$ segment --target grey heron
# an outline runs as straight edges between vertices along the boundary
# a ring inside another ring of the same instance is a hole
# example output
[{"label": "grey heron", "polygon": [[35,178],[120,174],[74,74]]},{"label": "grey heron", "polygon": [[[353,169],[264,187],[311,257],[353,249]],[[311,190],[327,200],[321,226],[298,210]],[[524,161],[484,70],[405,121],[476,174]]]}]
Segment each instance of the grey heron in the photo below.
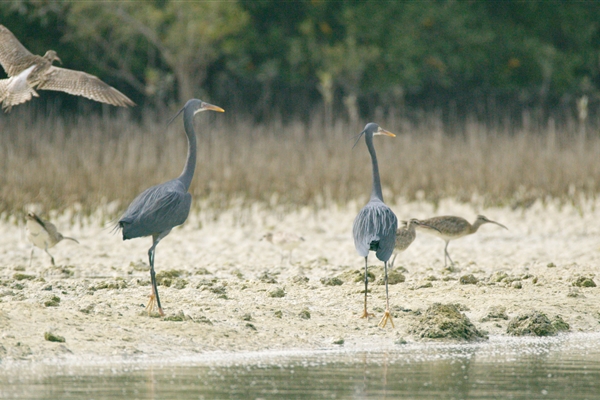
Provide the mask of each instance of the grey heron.
[{"label": "grey heron", "polygon": [[384,315],[379,323],[380,328],[386,326],[388,319],[394,327],[392,316],[389,310],[388,279],[387,269],[389,260],[394,250],[396,232],[398,221],[391,209],[384,203],[376,154],[373,143],[373,135],[383,135],[394,137],[396,136],[392,133],[383,129],[374,123],[369,123],[359,135],[358,141],[364,135],[366,144],[370,154],[372,163],[372,188],[370,200],[360,211],[354,221],[353,230],[354,243],[357,251],[365,260],[365,288],[364,311],[361,318],[368,318],[371,314],[367,312],[368,268],[367,262],[369,251],[374,251],[378,259],[384,262],[386,294],[386,307]]},{"label": "grey heron", "polygon": [[0,100],[5,111],[9,111],[14,106],[25,102],[38,95],[35,89],[62,91],[74,95],[82,96],[96,101],[118,106],[133,106],[136,104],[122,93],[93,75],[80,71],[56,67],[52,65],[54,61],[62,62],[54,50],[48,50],[44,56],[35,55],[28,51],[12,33],[4,26],[0,24],[0,62],[9,77],[0,81]]},{"label": "grey heron", "polygon": [[490,220],[482,215],[478,215],[473,224],[471,224],[464,218],[456,216],[440,216],[427,219],[421,220],[421,224],[416,227],[424,232],[432,234],[439,237],[445,241],[444,256],[444,267],[447,267],[447,260],[450,260],[452,267],[454,264],[447,250],[450,241],[475,233],[482,224],[489,223],[495,224],[503,228],[508,230],[508,228],[500,223]]},{"label": "grey heron", "polygon": [[33,245],[31,252],[29,267],[31,267],[34,248],[37,247],[43,249],[50,256],[52,265],[55,265],[54,257],[49,253],[48,249],[51,248],[64,239],[71,240],[79,244],[77,240],[71,237],[63,236],[57,229],[55,225],[38,217],[35,213],[29,212],[26,217],[27,238]]},{"label": "grey heron", "polygon": [[158,293],[154,267],[154,257],[155,249],[159,242],[170,233],[173,227],[183,224],[187,218],[190,210],[192,196],[188,191],[195,171],[197,152],[197,144],[193,122],[193,118],[196,113],[209,110],[220,112],[225,112],[222,108],[209,104],[197,99],[191,99],[185,105],[170,121],[174,120],[183,111],[184,126],[188,142],[188,149],[186,162],[182,172],[178,178],[166,182],[147,189],[135,198],[118,222],[117,228],[122,229],[123,240],[141,237],[152,236],[153,242],[148,252],[152,288],[152,292],[147,309],[150,315],[156,302],[160,315],[164,316]]}]

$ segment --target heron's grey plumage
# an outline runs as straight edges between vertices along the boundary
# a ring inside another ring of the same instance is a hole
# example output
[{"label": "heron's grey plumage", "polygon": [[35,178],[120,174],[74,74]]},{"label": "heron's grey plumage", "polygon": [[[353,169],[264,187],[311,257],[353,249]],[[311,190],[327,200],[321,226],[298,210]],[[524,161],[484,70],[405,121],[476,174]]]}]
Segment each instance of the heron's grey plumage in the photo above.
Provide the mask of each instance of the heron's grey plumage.
[{"label": "heron's grey plumage", "polygon": [[0,24],[0,63],[9,77],[8,79],[0,80],[0,99],[3,109],[8,111],[14,106],[25,102],[38,95],[34,89],[61,91],[74,95],[82,96],[96,101],[118,106],[126,107],[136,105],[128,97],[95,76],[84,72],[52,66],[54,61],[61,61],[54,50],[48,50],[44,56],[35,55],[28,51],[10,31],[4,26]]},{"label": "heron's grey plumage", "polygon": [[372,188],[370,201],[360,211],[355,219],[353,226],[353,234],[356,251],[365,259],[365,296],[363,317],[368,317],[367,306],[368,277],[367,272],[368,267],[367,263],[369,251],[374,251],[378,259],[384,262],[386,293],[386,310],[384,316],[380,322],[380,326],[384,327],[388,319],[393,323],[389,309],[388,287],[387,280],[387,268],[388,262],[394,250],[395,236],[398,222],[396,216],[388,206],[384,203],[380,180],[378,163],[373,143],[373,136],[382,134],[394,137],[396,135],[384,130],[374,123],[368,123],[360,135],[364,135],[366,144],[370,154],[372,163]]},{"label": "heron's grey plumage", "polygon": [[394,250],[395,240],[395,234],[397,227],[397,218],[390,208],[381,201],[377,199],[371,199],[368,204],[363,207],[355,219],[353,228],[354,240],[356,249],[359,254],[364,257],[368,256],[369,251],[375,251],[377,258],[384,262],[389,260]]},{"label": "heron's grey plumage", "polygon": [[196,164],[197,144],[193,122],[193,116],[198,112],[208,110],[223,112],[220,108],[197,99],[193,99],[188,101],[183,108],[177,115],[183,111],[184,125],[188,143],[188,151],[185,165],[182,172],[178,178],[166,182],[147,189],[135,198],[118,222],[118,226],[122,231],[124,240],[148,236],[152,236],[154,242],[148,252],[151,271],[151,276],[153,291],[149,307],[151,311],[155,297],[157,302],[160,315],[163,315],[157,289],[154,268],[154,252],[157,245],[174,227],[183,224],[189,215],[191,203],[191,195],[188,191],[193,177]]}]

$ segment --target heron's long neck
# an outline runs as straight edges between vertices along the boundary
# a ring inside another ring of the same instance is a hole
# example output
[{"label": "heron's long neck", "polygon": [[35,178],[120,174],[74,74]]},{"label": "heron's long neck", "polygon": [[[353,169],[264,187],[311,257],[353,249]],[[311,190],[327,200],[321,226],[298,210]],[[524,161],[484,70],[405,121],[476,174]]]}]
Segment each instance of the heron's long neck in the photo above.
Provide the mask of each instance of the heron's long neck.
[{"label": "heron's long neck", "polygon": [[380,178],[377,159],[376,153],[373,144],[373,134],[366,134],[365,138],[368,149],[371,156],[372,164],[372,174],[373,181],[372,188],[371,199],[378,199],[383,201],[382,189],[381,188]]},{"label": "heron's long neck", "polygon": [[188,151],[186,163],[181,174],[178,178],[185,186],[187,191],[189,188],[195,171],[197,154],[197,144],[195,132],[193,125],[193,119],[194,115],[192,110],[184,109],[184,126],[188,141]]}]

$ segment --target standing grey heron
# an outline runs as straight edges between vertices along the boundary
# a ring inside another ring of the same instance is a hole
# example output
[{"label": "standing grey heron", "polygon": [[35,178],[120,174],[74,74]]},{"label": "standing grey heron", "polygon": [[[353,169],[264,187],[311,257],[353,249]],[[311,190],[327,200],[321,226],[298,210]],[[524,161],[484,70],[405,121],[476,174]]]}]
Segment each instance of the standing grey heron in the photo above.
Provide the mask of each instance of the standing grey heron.
[{"label": "standing grey heron", "polygon": [[416,231],[414,227],[424,225],[433,230],[437,231],[437,228],[425,224],[417,219],[412,218],[408,221],[402,221],[404,226],[398,228],[396,232],[395,245],[394,249],[396,252],[390,264],[393,268],[397,254],[406,250],[412,243],[416,237]]},{"label": "standing grey heron", "polygon": [[444,256],[444,267],[447,267],[447,260],[450,260],[452,267],[454,263],[450,257],[447,249],[450,241],[475,233],[479,228],[482,225],[486,223],[492,223],[508,230],[507,227],[497,222],[490,220],[482,215],[478,215],[474,223],[470,224],[466,219],[456,216],[439,216],[419,221],[422,223],[416,227],[424,232],[432,234],[439,237],[445,241]]},{"label": "standing grey heron", "polygon": [[12,33],[4,26],[0,24],[0,62],[9,77],[0,81],[0,100],[5,111],[9,111],[14,106],[30,100],[32,96],[39,97],[35,89],[60,91],[116,106],[133,106],[136,104],[122,93],[93,75],[80,71],[56,67],[52,65],[54,61],[62,62],[54,50],[48,50],[44,56],[35,55],[28,51]]},{"label": "standing grey heron", "polygon": [[384,328],[388,320],[394,325],[392,317],[389,310],[388,279],[387,269],[389,260],[394,250],[397,226],[398,222],[396,216],[388,206],[384,204],[376,154],[373,144],[373,135],[383,135],[395,137],[393,133],[386,131],[374,123],[368,123],[360,134],[354,146],[364,134],[366,144],[370,154],[372,163],[372,190],[369,202],[360,211],[354,221],[353,230],[354,243],[357,251],[365,260],[365,288],[364,311],[361,318],[368,318],[371,314],[367,312],[368,266],[367,262],[369,251],[375,251],[378,259],[384,262],[386,294],[386,307],[384,315],[378,325]]},{"label": "standing grey heron", "polygon": [[35,213],[29,212],[26,217],[27,238],[33,245],[31,252],[29,267],[31,267],[34,248],[37,247],[43,249],[50,256],[52,265],[55,266],[55,261],[53,256],[49,253],[48,249],[51,248],[64,239],[71,240],[79,244],[77,240],[71,237],[63,236],[57,229],[55,225],[38,217]]},{"label": "standing grey heron", "polygon": [[169,234],[173,227],[183,224],[189,215],[192,197],[188,191],[195,171],[197,152],[197,144],[193,122],[193,118],[196,113],[209,110],[220,112],[225,112],[222,108],[209,104],[197,99],[191,99],[185,105],[171,120],[172,121],[183,111],[184,126],[188,142],[188,150],[186,162],[180,177],[147,189],[135,198],[118,222],[117,228],[122,229],[123,240],[141,237],[152,236],[153,242],[148,252],[152,287],[152,293],[147,308],[149,314],[154,310],[155,301],[160,315],[164,316],[158,293],[154,267],[154,258],[155,248],[162,239]]}]

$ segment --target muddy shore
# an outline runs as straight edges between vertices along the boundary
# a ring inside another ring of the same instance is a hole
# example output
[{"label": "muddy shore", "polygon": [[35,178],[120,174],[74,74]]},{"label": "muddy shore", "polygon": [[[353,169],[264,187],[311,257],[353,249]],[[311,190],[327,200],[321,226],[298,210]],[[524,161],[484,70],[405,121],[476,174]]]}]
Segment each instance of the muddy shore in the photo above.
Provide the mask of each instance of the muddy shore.
[{"label": "muddy shore", "polygon": [[[193,215],[159,244],[156,254],[156,269],[163,284],[159,287],[166,318],[149,317],[144,308],[150,292],[147,258],[150,238],[124,241],[97,217],[80,221],[72,215],[49,216],[63,234],[79,239],[80,245],[65,240],[51,250],[58,266],[51,267],[48,255],[36,248],[31,268],[28,263],[31,245],[27,242],[23,224],[0,223],[0,360],[21,360],[40,361],[55,358],[96,358],[177,357],[214,351],[311,350],[340,348],[389,348],[420,340],[412,331],[420,316],[432,303],[457,304],[474,325],[489,335],[507,335],[508,320],[523,312],[537,310],[551,317],[558,315],[569,324],[571,332],[600,332],[600,288],[576,284],[584,279],[595,280],[600,262],[600,204],[592,203],[577,207],[555,203],[536,203],[527,209],[494,208],[482,209],[446,200],[435,211],[430,203],[398,203],[392,207],[399,219],[425,218],[437,215],[460,215],[472,221],[480,213],[509,227],[508,231],[488,223],[475,234],[452,242],[448,249],[457,265],[452,270],[444,268],[443,240],[423,234],[396,261],[395,270],[404,276],[404,281],[390,286],[390,299],[396,328],[376,326],[385,306],[385,289],[379,282],[384,268],[372,254],[368,261],[376,281],[370,285],[369,308],[376,316],[368,320],[358,318],[362,311],[363,283],[358,278],[363,265],[354,248],[351,233],[352,221],[362,203],[322,210],[304,209],[292,213],[265,211],[258,206],[219,213],[204,211]],[[267,231],[289,231],[303,236],[305,240],[293,253],[292,263],[281,261],[281,249],[260,239]],[[490,311],[504,306],[506,318],[489,318]],[[460,278],[473,275],[468,282]]]}]

